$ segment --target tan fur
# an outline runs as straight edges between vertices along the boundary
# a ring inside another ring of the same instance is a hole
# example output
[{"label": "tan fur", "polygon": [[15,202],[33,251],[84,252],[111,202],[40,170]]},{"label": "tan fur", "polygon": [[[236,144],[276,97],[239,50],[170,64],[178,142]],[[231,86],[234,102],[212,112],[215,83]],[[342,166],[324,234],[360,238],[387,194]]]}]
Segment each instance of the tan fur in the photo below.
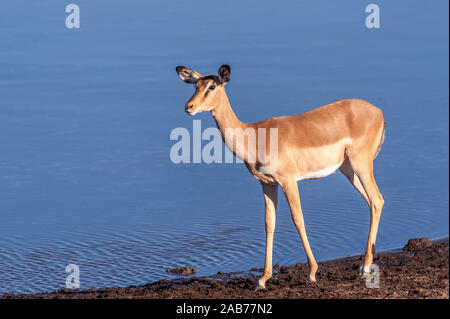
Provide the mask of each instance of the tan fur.
[{"label": "tan fur", "polygon": [[[251,141],[238,144],[235,140],[227,146],[233,153],[242,157],[248,169],[262,184],[266,207],[266,257],[264,273],[258,283],[258,288],[265,288],[265,282],[272,276],[272,257],[273,233],[275,226],[275,213],[277,201],[277,185],[282,187],[290,207],[292,218],[301,238],[308,260],[310,268],[309,280],[314,281],[317,265],[308,242],[298,192],[297,180],[308,178],[322,177],[338,167],[365,199],[369,206],[371,213],[370,229],[365,256],[364,271],[367,272],[373,260],[372,246],[374,247],[379,220],[384,200],[378,189],[373,176],[373,161],[383,141],[385,124],[381,110],[366,101],[358,99],[340,100],[298,115],[275,117],[258,122],[247,124],[239,121],[232,109],[225,92],[224,83],[219,85],[212,79],[200,78],[196,83],[196,92],[186,104],[186,109],[191,115],[203,111],[211,111],[218,128],[224,138],[226,128],[253,128],[257,133],[259,128],[266,128],[266,149],[269,149],[270,140],[268,134],[270,128],[278,128],[278,161],[276,171],[270,174],[263,174],[257,169],[261,163],[258,157],[255,163],[248,162],[248,151]],[[210,85],[217,85],[213,91],[206,93]]]}]

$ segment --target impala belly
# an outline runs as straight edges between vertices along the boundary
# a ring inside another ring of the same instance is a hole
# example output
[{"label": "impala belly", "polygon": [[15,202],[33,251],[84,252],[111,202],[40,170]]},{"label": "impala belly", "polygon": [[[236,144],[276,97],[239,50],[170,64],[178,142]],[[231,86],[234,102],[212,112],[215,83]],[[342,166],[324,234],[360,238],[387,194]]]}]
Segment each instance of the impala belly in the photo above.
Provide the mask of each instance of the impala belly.
[{"label": "impala belly", "polygon": [[297,161],[298,172],[296,176],[297,181],[307,179],[323,178],[333,173],[341,166],[345,156],[345,148],[351,140],[347,138],[345,138],[334,144],[313,148],[309,148],[303,151],[300,151],[299,157]]},{"label": "impala belly", "polygon": [[342,162],[338,164],[332,166],[318,171],[307,173],[298,177],[297,176],[297,180],[311,179],[315,179],[325,177],[332,174],[333,173],[341,166]]}]

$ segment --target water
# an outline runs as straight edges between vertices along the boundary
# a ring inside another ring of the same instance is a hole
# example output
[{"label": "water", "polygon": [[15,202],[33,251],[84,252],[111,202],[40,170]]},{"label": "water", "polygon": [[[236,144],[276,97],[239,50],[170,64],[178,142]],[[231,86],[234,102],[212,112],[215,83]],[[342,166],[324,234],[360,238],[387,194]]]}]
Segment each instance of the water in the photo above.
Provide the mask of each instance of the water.
[{"label": "water", "polygon": [[[173,164],[169,158],[171,130],[177,127],[192,129],[192,119],[201,119],[203,128],[215,126],[209,112],[189,118],[182,108],[194,89],[179,80],[173,68],[184,64],[204,73],[215,73],[220,65],[226,63],[232,66],[232,77],[226,91],[238,117],[247,123],[278,115],[296,114],[341,98],[361,97],[382,108],[387,122],[386,140],[375,162],[375,176],[386,201],[379,230],[377,250],[401,247],[411,237],[448,237],[448,104],[448,2],[398,1],[381,3],[381,29],[365,29],[365,1],[268,2],[196,1],[191,2],[76,0],[81,9],[81,28],[69,30],[65,26],[65,4],[57,0],[33,1],[7,0],[0,3],[0,244],[0,292],[40,292],[63,288],[66,278],[65,267],[71,263],[79,265],[81,288],[136,285],[174,276],[165,273],[166,267],[197,266],[200,275],[262,267],[264,260],[264,205],[260,186],[241,164]],[[364,252],[370,214],[364,201],[341,174],[337,173],[327,178],[300,183],[301,199],[310,242],[317,259],[322,260]],[[284,198],[280,193],[274,249],[274,263],[289,264],[307,261]]]}]

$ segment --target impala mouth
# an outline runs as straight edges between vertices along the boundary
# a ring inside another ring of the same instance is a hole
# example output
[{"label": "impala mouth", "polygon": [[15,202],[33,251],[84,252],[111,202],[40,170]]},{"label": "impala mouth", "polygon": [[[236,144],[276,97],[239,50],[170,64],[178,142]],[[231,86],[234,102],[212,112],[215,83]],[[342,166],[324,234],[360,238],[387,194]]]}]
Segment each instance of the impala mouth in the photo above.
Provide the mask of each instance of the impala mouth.
[{"label": "impala mouth", "polygon": [[185,109],[187,110],[184,111],[187,111],[185,112],[191,116],[193,116],[198,113],[198,110]]}]

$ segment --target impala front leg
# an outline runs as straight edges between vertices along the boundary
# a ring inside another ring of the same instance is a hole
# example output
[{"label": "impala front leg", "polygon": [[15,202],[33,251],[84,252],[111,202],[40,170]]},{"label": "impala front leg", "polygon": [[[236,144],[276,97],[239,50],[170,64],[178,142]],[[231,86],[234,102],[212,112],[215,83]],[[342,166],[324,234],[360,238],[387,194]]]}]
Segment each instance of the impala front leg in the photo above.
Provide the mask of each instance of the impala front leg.
[{"label": "impala front leg", "polygon": [[306,232],[305,226],[300,200],[298,189],[297,181],[294,179],[286,181],[281,185],[285,194],[291,211],[292,219],[297,229],[301,239],[305,252],[307,256],[310,272],[308,276],[308,280],[314,282],[316,281],[316,277],[315,277],[318,267],[309,244]]},{"label": "impala front leg", "polygon": [[276,214],[277,200],[277,189],[278,185],[269,184],[261,183],[263,188],[265,203],[265,216],[266,238],[266,242],[265,263],[264,272],[263,276],[259,279],[257,285],[256,290],[263,289],[265,288],[265,282],[272,277],[272,262],[273,240],[274,233],[275,227]]}]

